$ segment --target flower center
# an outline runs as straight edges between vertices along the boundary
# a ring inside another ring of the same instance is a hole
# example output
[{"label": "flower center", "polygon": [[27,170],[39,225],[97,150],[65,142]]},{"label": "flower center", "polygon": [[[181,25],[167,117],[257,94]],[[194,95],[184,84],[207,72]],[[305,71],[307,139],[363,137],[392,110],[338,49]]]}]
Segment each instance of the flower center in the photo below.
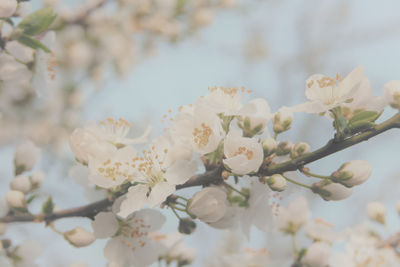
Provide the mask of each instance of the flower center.
[{"label": "flower center", "polygon": [[250,150],[245,147],[239,147],[237,151],[235,152],[233,156],[242,155],[246,156],[248,160],[251,160],[253,158],[254,154],[254,152]]},{"label": "flower center", "polygon": [[132,175],[129,174],[128,169],[129,168],[125,168],[121,162],[113,162],[109,159],[103,163],[103,167],[99,167],[98,169],[99,173],[105,177],[115,181],[117,178],[122,176],[128,178],[126,179],[131,179]]},{"label": "flower center", "polygon": [[[144,240],[148,235],[149,234],[148,229],[152,226],[145,224],[143,219],[132,219],[134,220],[130,223],[134,225],[126,225],[122,226],[121,231],[121,235],[125,237],[133,239],[137,239],[137,244],[138,242],[139,247],[143,247],[146,245],[146,241]],[[121,240],[121,243],[127,247],[134,251],[137,249],[131,242],[125,240]]]},{"label": "flower center", "polygon": [[200,129],[198,128],[194,128],[193,133],[193,138],[194,142],[198,145],[199,148],[203,148],[208,144],[211,134],[213,134],[213,132],[211,128],[204,123],[202,123]]}]

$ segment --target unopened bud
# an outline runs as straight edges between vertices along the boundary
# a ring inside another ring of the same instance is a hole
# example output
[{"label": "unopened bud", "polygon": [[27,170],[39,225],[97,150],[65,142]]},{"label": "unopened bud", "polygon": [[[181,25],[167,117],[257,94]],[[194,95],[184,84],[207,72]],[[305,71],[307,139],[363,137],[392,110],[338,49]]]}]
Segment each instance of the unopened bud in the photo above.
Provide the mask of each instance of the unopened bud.
[{"label": "unopened bud", "polygon": [[282,141],[281,143],[280,141],[275,152],[277,156],[282,156],[286,155],[290,153],[292,148],[292,143],[289,141]]},{"label": "unopened bud", "polygon": [[353,160],[344,164],[336,171],[331,175],[333,181],[340,183],[348,187],[350,187],[361,184],[367,180],[371,175],[372,169],[369,163],[365,161],[361,160]]},{"label": "unopened bud", "polygon": [[335,201],[342,200],[349,197],[352,193],[352,188],[350,188],[346,187],[341,184],[337,183],[334,183],[328,180],[323,180],[312,185],[312,191],[315,193],[320,195],[324,200],[328,201],[332,200]]},{"label": "unopened bud", "polygon": [[396,109],[400,109],[400,81],[390,81],[384,85],[385,95],[387,103],[392,107]]},{"label": "unopened bud", "polygon": [[95,241],[95,237],[93,233],[89,232],[83,228],[79,227],[76,227],[75,229],[68,231],[64,233],[64,238],[72,245],[79,248],[87,246],[91,244]]},{"label": "unopened bud", "polygon": [[178,229],[180,233],[186,234],[188,235],[194,232],[196,228],[196,223],[190,218],[184,218],[179,221],[179,225]]},{"label": "unopened bud", "polygon": [[268,138],[264,140],[262,144],[264,153],[264,157],[268,156],[275,152],[275,151],[277,148],[277,143],[275,139],[271,138]]},{"label": "unopened bud", "polygon": [[14,156],[15,170],[15,174],[17,175],[22,173],[22,172],[31,170],[34,166],[38,160],[40,156],[40,149],[36,147],[36,146],[32,141],[28,140],[19,145],[16,149]]},{"label": "unopened bud", "polygon": [[216,222],[224,216],[226,209],[226,200],[227,196],[224,190],[215,187],[206,187],[200,191],[194,194],[194,195],[189,201],[187,205],[187,210],[190,215],[198,218],[202,221],[209,223]]},{"label": "unopened bud", "polygon": [[290,109],[286,107],[282,107],[276,112],[273,118],[273,124],[274,122],[273,128],[274,132],[279,134],[280,133],[289,130],[293,121],[293,113]]},{"label": "unopened bud", "polygon": [[0,3],[0,17],[3,18],[7,18],[12,16],[16,10],[18,5],[18,4],[17,0],[1,0]]},{"label": "unopened bud", "polygon": [[303,155],[309,153],[311,149],[309,144],[303,142],[299,142],[294,145],[291,151],[291,158],[295,158]]},{"label": "unopened bud", "polygon": [[370,219],[379,223],[384,224],[385,224],[385,219],[386,209],[384,205],[382,203],[378,202],[369,202],[367,205],[367,214]]},{"label": "unopened bud", "polygon": [[287,183],[286,179],[281,175],[279,174],[275,174],[273,175],[267,179],[267,183],[271,189],[271,190],[280,192],[284,190],[285,190]]},{"label": "unopened bud", "polygon": [[14,190],[10,190],[12,191],[7,192],[6,197],[6,201],[9,207],[19,208],[21,207],[25,207],[25,196],[22,192]]},{"label": "unopened bud", "polygon": [[39,188],[42,184],[45,179],[45,173],[41,171],[35,171],[31,173],[30,177],[31,183],[33,188]]},{"label": "unopened bud", "polygon": [[21,192],[25,194],[31,190],[31,183],[29,179],[29,178],[24,175],[17,175],[10,183],[10,187],[12,190],[16,190]]}]

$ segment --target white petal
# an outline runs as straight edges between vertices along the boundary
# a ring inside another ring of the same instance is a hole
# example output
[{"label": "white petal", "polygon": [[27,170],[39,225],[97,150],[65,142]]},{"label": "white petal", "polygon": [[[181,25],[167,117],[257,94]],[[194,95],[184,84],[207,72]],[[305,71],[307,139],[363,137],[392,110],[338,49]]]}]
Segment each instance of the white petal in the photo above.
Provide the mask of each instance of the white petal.
[{"label": "white petal", "polygon": [[150,207],[154,207],[160,204],[170,195],[175,192],[175,185],[172,185],[166,182],[160,182],[153,187],[150,193],[148,200]]},{"label": "white petal", "polygon": [[147,186],[143,185],[137,185],[129,188],[128,192],[126,195],[126,199],[121,203],[120,210],[117,215],[123,217],[121,218],[125,218],[127,217],[134,212],[140,209],[145,205],[147,204],[147,194],[148,190]]},{"label": "white petal", "polygon": [[110,237],[115,234],[118,229],[118,222],[115,217],[115,216],[116,215],[111,212],[99,212],[95,217],[93,222],[92,223],[92,227],[96,238],[105,238]]}]

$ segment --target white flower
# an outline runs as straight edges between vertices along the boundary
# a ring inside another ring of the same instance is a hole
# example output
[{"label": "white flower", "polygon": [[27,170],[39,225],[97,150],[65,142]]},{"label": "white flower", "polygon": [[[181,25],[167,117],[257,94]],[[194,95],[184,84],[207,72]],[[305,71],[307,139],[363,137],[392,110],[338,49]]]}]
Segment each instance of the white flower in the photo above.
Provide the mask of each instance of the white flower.
[{"label": "white flower", "polygon": [[235,205],[234,206],[230,205],[229,206],[227,202],[227,205],[225,213],[223,217],[217,221],[212,223],[208,223],[208,225],[214,228],[219,229],[228,229],[233,228],[238,225],[238,219],[240,211],[240,208]]},{"label": "white flower", "polygon": [[[107,243],[104,250],[104,254],[107,259],[118,266],[133,266],[138,267],[147,266],[158,260],[158,256],[165,254],[167,248],[159,242],[151,238],[151,233],[159,230],[165,221],[165,217],[160,212],[150,209],[144,209],[133,213],[131,218],[118,225],[116,218],[112,219],[113,213],[100,213],[97,215],[92,223],[96,236],[100,234],[99,238],[112,237]],[[115,234],[118,229],[118,235]],[[111,230],[107,229],[109,226]]]},{"label": "white flower", "polygon": [[319,194],[323,199],[328,201],[330,200],[337,201],[342,200],[349,197],[352,193],[352,188],[349,188],[338,183],[334,183],[330,181],[325,180],[313,184],[312,187],[313,192]]},{"label": "white flower", "polygon": [[262,144],[258,142],[257,138],[250,138],[242,137],[239,131],[230,131],[227,136],[224,143],[224,153],[226,157],[223,161],[235,174],[242,175],[248,174],[253,172],[257,172],[263,161],[263,149]]},{"label": "white flower", "polygon": [[305,227],[305,231],[306,235],[315,241],[323,241],[328,243],[332,243],[334,240],[338,239],[337,236],[338,234],[333,232],[332,227],[333,229],[333,225],[330,223],[318,218],[317,218],[307,223]]},{"label": "white flower", "polygon": [[114,187],[120,185],[127,180],[132,182],[134,171],[134,164],[133,160],[137,157],[137,153],[135,149],[129,145],[125,147],[117,150],[112,153],[105,155],[101,155],[98,157],[89,160],[89,169],[90,171],[89,180],[96,185],[105,188],[109,188]]},{"label": "white flower", "polygon": [[15,263],[15,267],[29,267],[36,266],[34,263],[38,257],[42,254],[43,250],[43,248],[40,244],[35,241],[32,241],[28,240],[19,245],[17,250],[16,253],[19,259],[20,260]]},{"label": "white flower", "polygon": [[270,227],[272,219],[272,213],[271,209],[269,205],[269,193],[270,191],[267,185],[262,184],[257,180],[251,183],[250,191],[249,192],[250,196],[248,200],[248,206],[241,209],[239,216],[239,221],[243,232],[249,240],[250,236],[250,229],[253,224],[258,230],[266,232]]},{"label": "white flower", "polygon": [[171,132],[172,137],[180,143],[188,143],[194,151],[203,155],[215,151],[223,137],[224,132],[223,131],[220,118],[214,113],[203,106],[195,106],[194,110],[182,110],[178,115],[174,124],[172,125]]},{"label": "white flower", "polygon": [[311,101],[306,103],[298,105],[294,108],[295,111],[313,113],[320,113],[328,111],[347,102],[353,101],[356,97],[360,97],[363,93],[364,87],[363,89],[362,83],[367,79],[364,73],[363,67],[358,67],[342,80],[338,74],[335,79],[319,74],[313,75],[306,80],[306,97]]},{"label": "white flower", "polygon": [[38,160],[40,156],[40,149],[36,147],[34,143],[32,141],[28,140],[21,144],[17,147],[14,155],[14,161],[17,173],[18,174],[22,173],[24,171],[28,171],[32,169]]},{"label": "white flower", "polygon": [[191,158],[191,153],[187,153],[186,149],[173,142],[168,138],[162,136],[153,141],[150,151],[144,151],[141,157],[138,156],[129,161],[135,170],[133,175],[132,182],[137,182],[138,184],[129,188],[126,198],[122,203],[118,215],[122,217],[126,217],[133,212],[138,210],[146,205],[154,207],[160,204],[171,194],[175,191],[175,186],[184,183],[194,174],[197,169],[197,162]]},{"label": "white flower", "polygon": [[126,138],[130,128],[130,123],[123,119],[116,121],[109,117],[108,119],[101,121],[97,124],[93,122],[88,123],[83,129],[79,128],[75,129],[71,136],[69,141],[71,149],[78,161],[88,164],[87,163],[90,157],[94,158],[103,155],[107,155],[115,151],[115,147],[122,147],[129,144],[137,144],[145,142],[149,133],[150,129],[149,127],[142,136],[136,139]]},{"label": "white flower", "polygon": [[16,10],[18,4],[17,0],[2,0],[0,3],[0,18],[7,18],[13,15]]},{"label": "white flower", "polygon": [[331,253],[331,246],[324,242],[315,242],[309,247],[308,248],[306,254],[303,258],[302,261],[307,267],[325,267],[329,265],[329,260]]},{"label": "white flower", "polygon": [[400,107],[400,81],[390,81],[384,85],[385,95],[386,100],[389,105],[396,109],[399,109]]},{"label": "white flower", "polygon": [[167,252],[162,257],[168,261],[174,261],[181,262],[186,264],[190,264],[194,261],[196,254],[196,250],[187,246],[183,240],[183,235],[179,233],[173,233],[169,234],[156,234],[152,235],[152,239],[157,241],[164,245],[164,246],[168,248]]},{"label": "white flower", "polygon": [[339,254],[334,261],[331,262],[332,267],[354,267],[358,266],[367,267],[390,267],[399,265],[399,261],[396,252],[392,247],[387,246],[379,247],[380,239],[376,235],[372,235],[373,230],[369,227],[365,227],[365,225],[361,225],[347,231],[347,238],[344,252]]},{"label": "white flower", "polygon": [[242,95],[244,91],[237,88],[214,87],[209,89],[210,93],[203,98],[201,98],[197,101],[202,105],[204,100],[205,105],[215,113],[218,114],[222,113],[227,116],[232,115],[237,115],[242,106]]},{"label": "white flower", "polygon": [[275,191],[281,192],[282,191],[286,188],[287,182],[285,178],[281,175],[279,174],[275,174],[273,175],[267,179],[267,183],[270,188]]},{"label": "white flower", "polygon": [[270,120],[272,116],[269,105],[268,105],[267,101],[261,98],[257,98],[252,100],[240,109],[238,113],[239,117],[239,121],[242,128],[243,128],[247,131],[253,132],[253,134],[257,134],[262,132],[262,131]]},{"label": "white flower", "polygon": [[77,227],[72,230],[68,231],[64,233],[64,238],[70,242],[70,244],[78,248],[87,246],[93,243],[96,239],[94,235],[83,228],[81,227]]},{"label": "white flower", "polygon": [[310,213],[306,199],[303,197],[298,197],[290,202],[287,206],[279,209],[279,213],[275,218],[275,223],[278,229],[283,232],[293,234],[297,232],[301,227],[307,223],[309,219]]},{"label": "white flower", "polygon": [[16,59],[20,61],[26,63],[30,63],[32,60],[33,62],[35,50],[31,48],[21,44],[17,41],[11,41],[6,43],[6,45],[5,50],[9,53]]},{"label": "white flower", "polygon": [[385,219],[386,209],[382,202],[369,202],[367,205],[367,214],[370,219],[380,223],[383,224],[385,224]]},{"label": "white flower", "polygon": [[24,207],[25,207],[25,194],[19,191],[12,190],[6,193],[6,200],[9,207],[19,208]]},{"label": "white flower", "polygon": [[31,183],[28,177],[24,175],[17,175],[10,183],[10,187],[12,190],[16,190],[22,192],[22,193],[26,193],[30,191],[31,189]]},{"label": "white flower", "polygon": [[283,106],[274,114],[273,120],[274,126],[273,124],[273,129],[275,133],[280,133],[289,130],[292,124],[293,120],[293,113],[292,109],[287,107]]},{"label": "white flower", "polygon": [[335,172],[331,175],[333,180],[342,184],[346,186],[350,187],[364,183],[371,175],[372,171],[372,167],[368,162],[361,160],[353,160],[344,164]]},{"label": "white flower", "polygon": [[225,204],[227,196],[225,192],[222,189],[214,187],[207,187],[194,194],[192,198],[188,201],[187,209],[189,213],[195,216],[202,221],[209,223],[215,222],[222,218],[226,211],[226,204]]}]

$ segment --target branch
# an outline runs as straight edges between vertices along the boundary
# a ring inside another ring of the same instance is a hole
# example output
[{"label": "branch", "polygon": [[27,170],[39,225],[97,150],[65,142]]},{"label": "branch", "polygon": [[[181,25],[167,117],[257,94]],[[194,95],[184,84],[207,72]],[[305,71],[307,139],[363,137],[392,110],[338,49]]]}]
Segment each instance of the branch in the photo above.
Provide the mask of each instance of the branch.
[{"label": "branch", "polygon": [[[367,140],[388,130],[395,128],[400,128],[400,113],[398,113],[384,122],[377,125],[373,128],[342,141],[330,140],[326,145],[315,151],[283,163],[270,165],[266,168],[259,170],[258,175],[267,176],[274,174],[301,169],[304,165],[318,160],[354,145]],[[25,215],[8,215],[0,218],[0,222],[6,223],[17,222],[44,222],[48,223],[61,218],[74,217],[83,217],[92,218],[98,213],[107,209],[112,205],[116,198],[127,192],[120,192],[112,199],[104,199],[87,205],[55,212],[50,215],[41,214],[37,215],[23,214]],[[176,190],[197,186],[203,186],[211,184],[218,184],[222,182],[221,173],[224,167],[220,166],[215,168],[194,176],[185,183],[181,185],[176,186]]]}]

